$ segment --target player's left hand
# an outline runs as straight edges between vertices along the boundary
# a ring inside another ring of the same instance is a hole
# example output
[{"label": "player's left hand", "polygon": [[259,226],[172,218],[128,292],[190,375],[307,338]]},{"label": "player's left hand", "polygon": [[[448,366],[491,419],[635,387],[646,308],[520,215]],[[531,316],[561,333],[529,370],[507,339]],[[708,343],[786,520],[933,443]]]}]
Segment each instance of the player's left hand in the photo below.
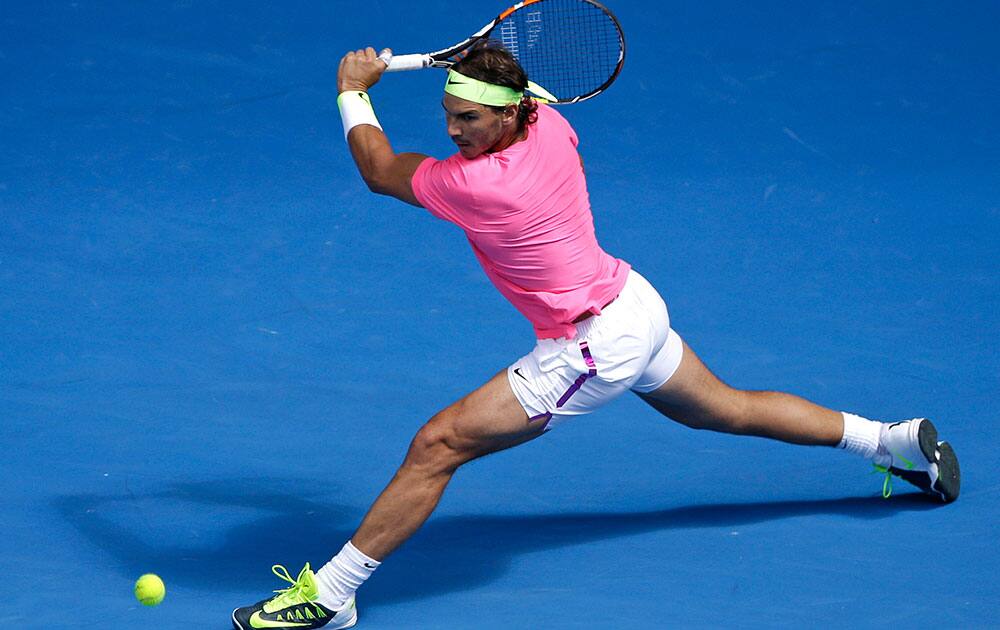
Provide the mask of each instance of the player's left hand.
[{"label": "player's left hand", "polygon": [[[387,67],[387,63],[377,56],[374,48],[369,47],[365,49],[349,52],[341,59],[338,71],[338,91],[342,92],[350,90],[366,91],[378,82]],[[391,54],[391,49],[383,49],[382,54]]]}]

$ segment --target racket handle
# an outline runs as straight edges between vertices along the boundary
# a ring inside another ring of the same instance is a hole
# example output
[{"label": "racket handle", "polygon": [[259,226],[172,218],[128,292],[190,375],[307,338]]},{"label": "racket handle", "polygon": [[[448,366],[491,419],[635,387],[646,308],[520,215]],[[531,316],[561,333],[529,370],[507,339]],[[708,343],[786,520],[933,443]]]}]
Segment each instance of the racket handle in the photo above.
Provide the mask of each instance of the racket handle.
[{"label": "racket handle", "polygon": [[408,54],[404,55],[396,55],[389,58],[386,72],[417,70],[429,66],[432,61],[430,55],[420,54]]}]

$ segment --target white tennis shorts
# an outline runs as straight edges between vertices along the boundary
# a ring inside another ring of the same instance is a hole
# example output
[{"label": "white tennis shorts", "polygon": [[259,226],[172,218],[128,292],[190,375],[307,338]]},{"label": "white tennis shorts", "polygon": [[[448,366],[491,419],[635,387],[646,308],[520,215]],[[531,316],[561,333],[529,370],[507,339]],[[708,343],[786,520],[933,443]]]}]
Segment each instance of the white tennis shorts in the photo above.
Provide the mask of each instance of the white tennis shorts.
[{"label": "white tennis shorts", "polygon": [[682,356],[682,339],[671,329],[667,307],[655,288],[636,271],[631,270],[621,294],[597,316],[593,316],[577,325],[577,335],[572,339],[540,339],[533,351],[507,368],[507,375],[514,394],[532,421],[548,418],[546,430],[572,416],[590,413],[629,390],[643,393],[653,391],[670,379],[680,364]]}]

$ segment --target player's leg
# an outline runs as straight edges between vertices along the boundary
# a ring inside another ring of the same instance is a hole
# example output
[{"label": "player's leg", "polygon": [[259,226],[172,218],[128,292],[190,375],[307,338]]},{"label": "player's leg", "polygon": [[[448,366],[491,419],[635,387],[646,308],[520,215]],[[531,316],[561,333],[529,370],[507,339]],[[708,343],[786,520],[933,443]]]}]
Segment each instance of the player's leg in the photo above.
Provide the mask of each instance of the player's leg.
[{"label": "player's leg", "polygon": [[352,539],[355,546],[370,557],[381,561],[419,528],[436,506],[447,484],[458,467],[470,460],[526,442],[543,434],[545,421],[531,421],[512,392],[505,370],[501,371],[483,386],[437,414],[418,431],[402,464],[391,481],[372,506]]},{"label": "player's leg", "polygon": [[639,303],[635,282],[631,278],[616,300],[598,316],[577,321],[575,338],[541,339],[532,350],[478,390],[436,415],[418,432],[401,467],[369,511],[351,541],[316,574],[320,587],[317,600],[333,606],[347,600],[383,559],[420,527],[436,506],[451,476],[465,462],[530,440],[563,421],[592,412],[627,391],[637,372],[647,364],[652,341],[641,333],[649,328],[637,314]]},{"label": "player's leg", "polygon": [[[868,459],[887,474],[883,492],[887,498],[891,491],[889,474],[898,476],[945,502],[955,501],[960,492],[960,472],[957,458],[948,442],[939,442],[936,429],[930,421],[922,418],[888,424],[872,421],[852,414],[833,411],[796,396],[779,392],[739,390],[728,386],[711,373],[692,350],[671,331],[671,339],[651,362],[650,372],[659,386],[651,390],[637,392],[646,402],[665,415],[692,428],[770,438],[796,444],[838,446]],[[679,347],[677,352],[668,352],[670,342]],[[676,362],[677,353],[681,355],[679,366]]]},{"label": "player's leg", "polygon": [[638,394],[649,404],[669,418],[693,428],[770,438],[797,444],[837,446],[844,435],[844,414],[823,407],[796,396],[780,392],[739,390],[726,385],[708,369],[686,343],[682,342],[682,355],[680,364],[669,380],[654,391]]},{"label": "player's leg", "polygon": [[335,557],[315,574],[306,566],[296,579],[275,567],[275,572],[293,586],[272,599],[234,610],[232,618],[236,630],[261,627],[339,630],[353,626],[357,619],[353,592],[379,565],[381,561],[419,528],[435,508],[448,482],[459,466],[473,459],[529,441],[544,432],[547,419],[530,420],[511,390],[506,371],[502,371],[481,387],[437,414],[418,431],[402,464],[391,481],[372,506],[358,530]]}]

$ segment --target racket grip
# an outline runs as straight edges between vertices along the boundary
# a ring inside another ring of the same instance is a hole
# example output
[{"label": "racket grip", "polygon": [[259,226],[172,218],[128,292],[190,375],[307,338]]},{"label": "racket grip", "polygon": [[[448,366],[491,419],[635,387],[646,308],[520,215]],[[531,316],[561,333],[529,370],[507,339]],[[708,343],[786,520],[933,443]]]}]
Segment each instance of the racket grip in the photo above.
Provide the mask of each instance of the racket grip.
[{"label": "racket grip", "polygon": [[404,55],[396,55],[391,57],[386,70],[387,72],[417,70],[429,66],[432,60],[430,55],[420,54],[408,54]]}]

